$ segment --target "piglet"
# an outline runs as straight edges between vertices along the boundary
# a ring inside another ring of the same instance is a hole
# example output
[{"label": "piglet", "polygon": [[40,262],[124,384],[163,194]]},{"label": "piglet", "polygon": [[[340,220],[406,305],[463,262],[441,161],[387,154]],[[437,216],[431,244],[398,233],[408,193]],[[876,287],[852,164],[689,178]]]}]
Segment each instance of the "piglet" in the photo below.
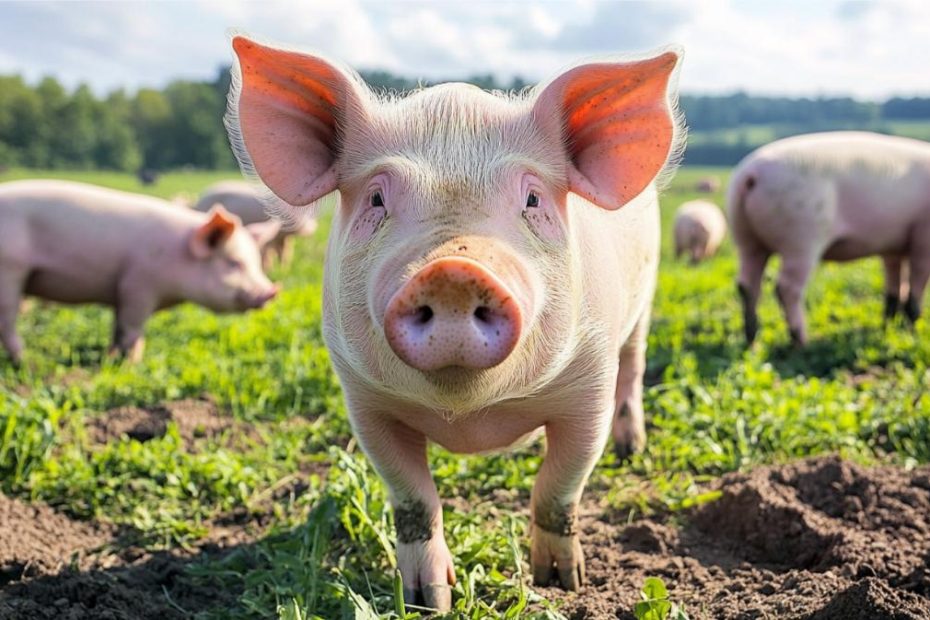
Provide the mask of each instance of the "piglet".
[{"label": "piglet", "polygon": [[66,303],[99,303],[115,307],[113,348],[137,362],[143,353],[143,324],[153,312],[189,300],[216,311],[230,312],[262,307],[276,295],[277,289],[262,272],[258,245],[275,232],[265,227],[244,227],[238,218],[219,207],[206,214],[175,207],[161,199],[72,182],[44,180],[29,180],[0,184],[0,339],[15,363],[20,362],[23,345],[15,329],[15,320],[23,294]]},{"label": "piglet", "polygon": [[719,248],[726,234],[727,228],[726,220],[720,208],[711,202],[703,200],[694,200],[683,203],[677,211],[674,223],[674,233],[675,255],[679,259],[683,254],[689,256],[692,263],[697,263],[714,255]]},{"label": "piglet", "polygon": [[563,587],[577,591],[585,576],[576,511],[582,490],[611,432],[622,456],[644,447],[642,388],[647,334],[658,263],[659,215],[655,182],[677,150],[680,135],[671,85],[680,54],[670,50],[640,59],[608,60],[577,66],[525,95],[489,93],[465,84],[443,84],[398,97],[372,94],[357,74],[321,56],[269,47],[241,35],[231,41],[237,57],[227,125],[244,172],[256,174],[284,203],[303,208],[338,189],[340,201],[334,213],[325,267],[323,302],[324,335],[341,382],[354,434],[390,490],[397,535],[397,560],[408,598],[440,610],[449,610],[456,570],[443,533],[443,509],[427,462],[427,442],[435,442],[454,452],[471,453],[503,449],[544,428],[548,449],[533,491],[531,561],[535,583],[544,584],[557,577]]}]

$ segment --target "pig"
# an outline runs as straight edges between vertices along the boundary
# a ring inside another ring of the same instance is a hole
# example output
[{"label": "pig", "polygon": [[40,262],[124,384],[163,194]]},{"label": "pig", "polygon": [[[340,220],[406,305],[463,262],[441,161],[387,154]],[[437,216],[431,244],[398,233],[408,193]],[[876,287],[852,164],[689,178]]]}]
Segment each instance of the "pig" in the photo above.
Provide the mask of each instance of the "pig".
[{"label": "pig", "polygon": [[695,187],[698,192],[705,193],[714,193],[720,190],[721,183],[718,177],[703,177],[698,182]]},{"label": "pig", "polygon": [[168,201],[74,182],[46,180],[26,180],[0,184],[0,340],[15,364],[19,364],[24,346],[14,327],[23,294],[66,303],[100,303],[115,307],[113,351],[138,362],[144,347],[143,324],[154,311],[190,300],[216,311],[231,312],[263,307],[278,291],[261,270],[258,244],[274,232],[262,225],[243,226],[239,219],[218,206],[207,214],[171,207]]},{"label": "pig", "polygon": [[194,206],[194,210],[207,211],[216,204],[221,204],[228,211],[238,216],[245,225],[268,221],[275,222],[280,230],[262,249],[262,257],[265,268],[270,268],[272,256],[276,257],[278,264],[284,265],[290,262],[293,251],[291,240],[292,235],[310,236],[317,229],[317,222],[315,218],[303,218],[294,224],[285,226],[272,218],[272,213],[281,207],[272,206],[270,214],[263,201],[260,192],[252,185],[243,181],[223,181],[210,186],[204,191],[199,200]]},{"label": "pig", "polygon": [[683,253],[690,255],[691,262],[695,264],[714,255],[725,237],[727,228],[726,219],[718,206],[710,202],[702,200],[696,200],[683,203],[676,213],[674,228],[675,256],[679,259]]},{"label": "pig", "polygon": [[728,193],[728,211],[739,256],[738,291],[742,301],[746,341],[752,343],[758,328],[756,311],[764,268],[772,253],[782,256],[776,294],[787,321],[792,342],[802,346],[807,340],[803,303],[804,287],[819,260],[848,261],[870,256],[881,256],[885,271],[885,317],[890,318],[897,314],[904,298],[903,312],[912,323],[921,315],[921,301],[930,273],[930,144],[916,140],[864,132],[825,132],[777,140],[749,154],[734,171]]},{"label": "pig", "polygon": [[642,400],[646,342],[659,253],[658,181],[666,177],[680,151],[682,128],[676,111],[674,83],[680,52],[671,48],[640,59],[612,59],[576,66],[531,92],[515,95],[489,93],[465,84],[443,84],[402,96],[373,94],[355,72],[321,56],[273,47],[238,34],[231,39],[236,59],[226,123],[244,174],[255,175],[285,203],[304,209],[337,189],[341,198],[333,216],[324,270],[323,333],[341,383],[354,435],[388,488],[397,533],[396,556],[406,598],[442,611],[450,609],[455,567],[444,537],[442,505],[427,462],[428,441],[460,454],[502,450],[544,428],[548,448],[531,496],[531,560],[534,582],[544,585],[557,577],[564,589],[579,590],[585,573],[576,512],[583,488],[611,433],[622,457],[643,448],[645,438]]}]

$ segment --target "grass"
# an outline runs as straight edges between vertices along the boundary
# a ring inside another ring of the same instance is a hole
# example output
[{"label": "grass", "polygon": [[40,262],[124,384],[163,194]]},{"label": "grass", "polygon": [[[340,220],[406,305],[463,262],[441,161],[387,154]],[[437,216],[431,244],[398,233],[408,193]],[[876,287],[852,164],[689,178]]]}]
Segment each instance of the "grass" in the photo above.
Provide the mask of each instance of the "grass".
[{"label": "grass", "polygon": [[[111,313],[92,307],[71,308],[37,302],[19,321],[27,349],[24,366],[16,370],[0,356],[0,488],[4,493],[49,503],[74,516],[108,521],[127,528],[137,542],[155,549],[190,545],[205,536],[214,521],[232,512],[270,511],[267,535],[225,557],[195,563],[186,578],[221,583],[239,594],[236,606],[201,613],[204,618],[413,618],[420,612],[397,601],[391,517],[383,486],[351,439],[339,388],[320,335],[321,270],[327,221],[316,237],[300,242],[293,266],[271,273],[286,288],[270,308],[240,316],[216,316],[189,304],[161,313],[148,323],[146,357],[139,366],[121,365],[105,358]],[[676,205],[694,197],[697,180],[709,174],[726,177],[725,169],[684,168],[663,197],[663,260],[651,334],[645,403],[651,424],[647,452],[622,465],[607,451],[593,477],[587,495],[613,514],[636,516],[714,500],[702,483],[728,471],[830,451],[861,460],[888,460],[905,464],[930,461],[930,332],[926,321],[915,330],[881,325],[881,269],[877,259],[819,268],[808,295],[810,346],[801,352],[791,348],[772,292],[775,265],[771,265],[760,310],[762,326],[754,348],[744,348],[734,282],[736,257],[728,241],[717,257],[695,268],[671,259],[671,221]],[[540,461],[537,445],[506,455],[462,457],[431,448],[431,461],[441,496],[469,509],[445,509],[446,534],[459,571],[451,618],[558,618],[558,600],[543,600],[527,585],[527,498]],[[205,449],[188,450],[173,425],[165,436],[143,443],[127,439],[98,446],[89,439],[88,422],[116,406],[141,406],[207,395],[230,417],[254,428],[257,438],[209,440]],[[168,197],[181,192],[196,193],[209,183],[234,174],[191,172],[165,175],[157,185],[141,188],[133,176],[99,173],[53,174]],[[302,494],[278,495],[297,475],[305,481]],[[51,174],[15,170],[0,176],[0,180]],[[666,600],[657,589],[648,600]]]}]

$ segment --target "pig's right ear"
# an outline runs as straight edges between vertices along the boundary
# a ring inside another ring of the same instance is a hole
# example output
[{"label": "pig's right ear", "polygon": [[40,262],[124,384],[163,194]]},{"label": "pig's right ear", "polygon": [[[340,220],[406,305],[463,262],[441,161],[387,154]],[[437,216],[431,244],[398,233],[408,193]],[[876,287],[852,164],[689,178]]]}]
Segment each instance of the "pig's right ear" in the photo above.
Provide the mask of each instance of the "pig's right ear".
[{"label": "pig's right ear", "polygon": [[308,205],[336,189],[337,175],[334,166],[339,140],[339,129],[348,115],[363,111],[363,86],[346,72],[316,56],[268,47],[242,36],[235,36],[231,42],[237,59],[226,122],[234,148],[244,169],[253,168],[264,184],[277,196],[292,206]]},{"label": "pig's right ear", "polygon": [[209,211],[207,221],[194,230],[190,236],[188,242],[191,253],[196,259],[205,259],[211,256],[219,248],[228,241],[235,231],[237,225],[241,225],[241,220],[229,212],[218,203]]},{"label": "pig's right ear", "polygon": [[670,92],[670,80],[679,62],[681,51],[670,50],[651,58],[626,62],[611,62],[581,65],[566,72],[542,89],[533,107],[534,118],[539,126],[562,142],[569,160],[568,183],[571,191],[608,210],[618,209],[640,193],[657,177],[673,154],[681,137],[674,107],[674,93]]}]

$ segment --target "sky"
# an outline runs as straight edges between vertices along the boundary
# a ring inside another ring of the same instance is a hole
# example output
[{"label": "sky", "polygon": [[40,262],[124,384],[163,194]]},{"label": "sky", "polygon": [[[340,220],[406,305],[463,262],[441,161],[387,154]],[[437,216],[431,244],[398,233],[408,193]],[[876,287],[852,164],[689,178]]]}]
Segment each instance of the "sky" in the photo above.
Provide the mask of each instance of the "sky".
[{"label": "sky", "polygon": [[70,87],[87,82],[99,94],[118,88],[161,87],[173,79],[213,80],[219,67],[232,61],[227,32],[231,28],[271,41],[326,55],[360,69],[384,69],[413,78],[444,79],[491,73],[505,82],[518,75],[531,82],[548,78],[578,60],[620,53],[640,53],[675,42],[686,49],[679,87],[688,94],[722,94],[739,90],[762,95],[820,96],[849,95],[878,101],[894,95],[930,95],[930,2],[923,0],[884,0],[872,2],[841,0],[694,0],[643,2],[471,0],[467,2],[334,0],[280,1],[205,0],[140,2],[0,2],[0,74],[19,73],[32,82],[51,74]]}]

